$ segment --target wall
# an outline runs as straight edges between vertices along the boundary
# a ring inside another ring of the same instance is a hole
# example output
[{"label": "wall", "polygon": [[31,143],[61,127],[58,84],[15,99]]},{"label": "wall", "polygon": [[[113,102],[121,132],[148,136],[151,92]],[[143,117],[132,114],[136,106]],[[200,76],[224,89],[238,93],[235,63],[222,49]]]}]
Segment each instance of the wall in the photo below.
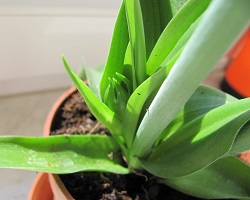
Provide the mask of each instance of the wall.
[{"label": "wall", "polygon": [[89,1],[85,0],[52,0],[35,1],[29,0],[0,0],[0,95],[8,95],[55,88],[69,86],[71,82],[66,74],[61,61],[61,55],[64,54],[70,64],[75,71],[82,65],[83,61],[92,67],[94,67],[105,61],[109,47],[115,20],[121,1],[115,0],[93,0]]}]

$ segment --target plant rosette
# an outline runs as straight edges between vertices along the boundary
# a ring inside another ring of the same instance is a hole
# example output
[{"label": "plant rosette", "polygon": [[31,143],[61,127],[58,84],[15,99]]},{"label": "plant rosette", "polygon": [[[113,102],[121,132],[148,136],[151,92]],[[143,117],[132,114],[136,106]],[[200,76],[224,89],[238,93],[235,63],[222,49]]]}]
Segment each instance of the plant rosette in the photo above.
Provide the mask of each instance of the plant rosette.
[{"label": "plant rosette", "polygon": [[[63,199],[67,200],[74,199],[70,193],[65,186],[59,175],[55,174],[48,174],[43,173],[39,174],[34,183],[30,191],[29,200],[37,200],[43,198],[41,199],[52,200],[63,200]],[[46,121],[44,128],[44,136],[49,136],[51,133],[52,127],[55,127],[54,123],[58,123],[57,119],[59,114],[61,114],[61,110],[63,105],[69,97],[77,91],[75,87],[68,90],[55,102],[48,115]],[[239,156],[241,156],[243,160],[250,163],[249,159],[250,157],[249,153],[243,153]],[[175,198],[183,199],[184,197],[189,198],[176,192],[172,191],[171,194],[172,196],[175,195]],[[56,125],[57,128],[59,126],[57,125]]]},{"label": "plant rosette", "polygon": [[[77,88],[71,88],[64,93],[54,104],[51,110],[48,115],[44,128],[44,136],[50,136],[52,131],[60,133],[66,131],[58,130],[59,129],[65,129],[66,126],[68,130],[67,133],[70,134],[78,134],[80,133],[74,130],[77,130],[77,122],[71,123],[69,127],[61,115],[74,115],[74,118],[77,114],[73,112],[69,106],[70,104],[73,108],[75,104],[78,109],[78,112],[84,112],[79,107],[79,103],[85,103],[78,100],[80,99],[70,97],[77,92]],[[46,199],[52,199],[53,196],[53,200],[61,200],[80,199],[85,197],[80,195],[84,192],[74,192],[74,196],[79,198],[74,198],[63,181],[58,174],[42,174],[46,177],[47,185],[49,182],[49,188],[48,194],[44,192],[43,183],[46,183],[42,179],[42,183],[39,182],[41,175],[39,174],[30,192],[30,200],[36,200],[38,196],[43,197],[43,195],[50,196],[50,198],[43,198]],[[179,192],[163,186],[159,187],[154,187],[155,189],[154,193],[150,196],[160,196],[160,199],[163,198],[168,195],[176,199],[188,198],[188,196],[180,193]],[[105,190],[100,190],[94,194],[101,194],[98,196],[113,196],[117,195],[112,191],[105,188]],[[125,186],[122,191],[117,191],[117,193],[121,192],[120,197],[129,198],[128,195],[132,195],[127,193]],[[90,190],[94,190],[87,187],[82,189],[88,196],[96,191],[89,191]],[[136,194],[133,188],[133,192],[132,196],[140,193],[144,193],[145,191],[138,189]],[[91,185],[93,181],[85,180],[86,183],[84,185]],[[150,182],[145,180],[145,177],[139,177],[144,180],[141,182]],[[131,185],[130,180],[126,180],[128,183],[125,185]],[[82,176],[76,174],[75,176],[69,177],[73,179],[77,176]],[[79,183],[80,186],[83,185],[84,179],[80,181],[83,181]],[[64,113],[61,111],[66,109],[68,110]],[[72,183],[69,187],[73,190]],[[89,199],[95,199],[94,195]],[[64,124],[59,126],[58,123]],[[110,184],[105,182],[102,184]],[[122,182],[126,179],[121,179]],[[70,181],[73,183],[75,180]],[[78,177],[78,182],[80,179]],[[85,192],[86,189],[88,192]],[[93,188],[93,186],[89,187]],[[117,188],[120,189],[121,187]],[[45,186],[48,187],[48,185]],[[111,187],[114,188],[114,186]]]},{"label": "plant rosette", "polygon": [[[64,56],[63,62],[68,73],[95,118],[108,129],[112,137],[103,135],[66,135],[43,137],[0,136],[0,168],[15,168],[38,171],[56,174],[68,174],[78,172],[101,172],[132,175],[145,171],[156,180],[181,192],[195,197],[207,199],[250,199],[250,167],[236,156],[250,148],[250,98],[239,100],[223,92],[200,84],[213,68],[232,46],[247,28],[250,22],[250,1],[246,0],[190,0],[186,1],[180,0],[123,0],[117,17],[107,61],[95,69],[85,67],[86,74],[89,86],[72,71]],[[106,155],[112,155],[112,159]]]}]

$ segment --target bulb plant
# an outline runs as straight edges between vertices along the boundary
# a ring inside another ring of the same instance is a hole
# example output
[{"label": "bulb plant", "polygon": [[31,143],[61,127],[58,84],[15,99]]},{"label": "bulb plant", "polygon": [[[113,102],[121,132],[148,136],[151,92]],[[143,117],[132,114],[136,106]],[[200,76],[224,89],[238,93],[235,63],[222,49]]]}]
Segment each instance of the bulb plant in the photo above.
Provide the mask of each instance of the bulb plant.
[{"label": "bulb plant", "polygon": [[91,135],[65,135],[36,138],[16,136],[0,136],[0,168],[15,168],[61,174],[85,171],[107,172],[121,174],[149,172],[161,182],[184,193],[202,198],[229,198],[250,199],[250,167],[238,158],[238,154],[250,149],[250,98],[239,100],[218,90],[199,84],[240,36],[249,24],[250,20],[250,1],[246,0],[187,0],[123,0],[120,9],[115,26],[109,53],[106,63],[95,69],[86,67],[88,86],[72,71],[64,56],[63,60],[66,70],[81,94],[93,115],[110,131],[111,136]]}]

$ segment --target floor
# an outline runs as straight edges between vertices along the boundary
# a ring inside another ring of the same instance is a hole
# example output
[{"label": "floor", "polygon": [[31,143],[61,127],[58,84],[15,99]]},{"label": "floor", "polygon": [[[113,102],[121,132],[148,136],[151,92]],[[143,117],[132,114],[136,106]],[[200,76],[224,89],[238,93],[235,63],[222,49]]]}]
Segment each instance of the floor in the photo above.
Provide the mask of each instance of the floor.
[{"label": "floor", "polygon": [[[37,136],[41,136],[43,132],[43,127],[47,114],[55,101],[67,88],[62,88],[56,90],[46,91],[35,93],[2,97],[0,97],[0,135],[14,135]],[[28,171],[11,169],[0,169],[0,199],[11,200],[24,200],[28,198],[28,193],[33,181],[36,176],[36,172],[32,172]]]}]

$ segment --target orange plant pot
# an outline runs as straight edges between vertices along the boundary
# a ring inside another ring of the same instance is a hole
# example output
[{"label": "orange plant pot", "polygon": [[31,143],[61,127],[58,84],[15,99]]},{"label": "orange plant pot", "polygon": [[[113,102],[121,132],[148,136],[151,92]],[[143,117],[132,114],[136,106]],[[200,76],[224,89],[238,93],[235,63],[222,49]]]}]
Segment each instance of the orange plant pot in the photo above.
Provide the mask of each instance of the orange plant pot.
[{"label": "orange plant pot", "polygon": [[40,199],[47,200],[54,200],[53,195],[52,189],[51,188],[49,182],[48,174],[44,173],[39,173],[34,182],[30,191],[28,200],[42,200]]},{"label": "orange plant pot", "polygon": [[236,45],[232,49],[227,55],[231,61],[225,73],[225,78],[223,83],[222,84],[222,89],[227,92],[230,93],[235,96],[240,98],[243,97],[250,97],[250,26],[247,31],[244,34]]}]

